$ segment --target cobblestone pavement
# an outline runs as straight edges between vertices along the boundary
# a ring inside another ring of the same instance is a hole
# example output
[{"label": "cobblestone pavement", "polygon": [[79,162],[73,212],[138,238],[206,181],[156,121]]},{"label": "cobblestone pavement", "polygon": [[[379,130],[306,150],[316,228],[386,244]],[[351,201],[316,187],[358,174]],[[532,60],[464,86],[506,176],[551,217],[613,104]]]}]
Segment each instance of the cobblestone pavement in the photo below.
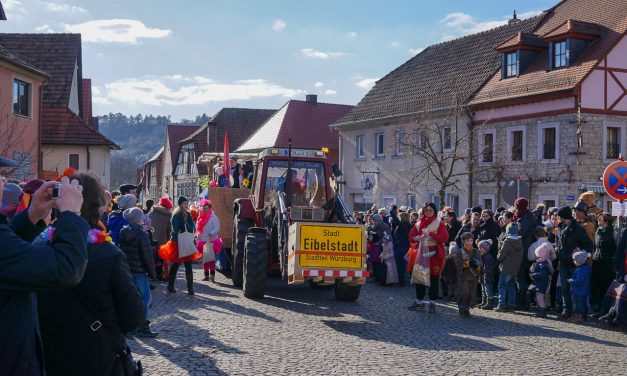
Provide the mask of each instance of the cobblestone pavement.
[{"label": "cobblestone pavement", "polygon": [[230,281],[218,274],[216,285],[200,281],[202,270],[195,268],[195,297],[187,296],[183,273],[179,273],[176,294],[167,294],[163,282],[153,292],[153,328],[161,334],[156,339],[138,339],[129,341],[137,359],[141,359],[148,375],[365,375],[410,375],[419,373],[457,375],[533,374],[624,375],[627,362],[627,335],[621,332],[605,330],[594,324],[577,325],[550,319],[538,319],[522,314],[507,314],[473,310],[473,319],[460,319],[453,304],[438,305],[438,313],[409,312],[406,308],[414,294],[413,287],[389,288],[367,283],[357,303],[335,302],[332,291],[311,289],[308,285],[290,286],[278,279],[270,279],[265,298],[257,301],[244,298],[241,291],[232,287]]}]

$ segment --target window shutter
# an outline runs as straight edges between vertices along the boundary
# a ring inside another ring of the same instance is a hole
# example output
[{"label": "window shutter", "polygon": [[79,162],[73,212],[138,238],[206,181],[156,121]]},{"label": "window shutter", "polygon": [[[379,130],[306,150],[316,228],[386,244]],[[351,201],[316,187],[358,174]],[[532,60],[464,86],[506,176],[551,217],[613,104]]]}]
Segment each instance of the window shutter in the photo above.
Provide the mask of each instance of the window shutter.
[{"label": "window shutter", "polygon": [[548,45],[548,66],[547,71],[551,71],[553,67],[553,42],[549,42]]},{"label": "window shutter", "polygon": [[571,39],[569,38],[565,40],[566,52],[566,67],[568,67],[570,66],[572,53],[571,52]]},{"label": "window shutter", "polygon": [[501,53],[501,78],[502,80],[506,78],[506,53]]},{"label": "window shutter", "polygon": [[520,76],[521,72],[520,59],[520,50],[517,50],[516,53],[516,66],[517,72],[516,76]]}]

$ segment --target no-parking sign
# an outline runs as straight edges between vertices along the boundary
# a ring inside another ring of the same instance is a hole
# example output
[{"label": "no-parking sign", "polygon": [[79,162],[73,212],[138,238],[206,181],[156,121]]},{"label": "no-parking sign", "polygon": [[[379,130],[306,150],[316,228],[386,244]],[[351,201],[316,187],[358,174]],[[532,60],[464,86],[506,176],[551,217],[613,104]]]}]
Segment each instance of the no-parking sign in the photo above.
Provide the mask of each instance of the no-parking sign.
[{"label": "no-parking sign", "polygon": [[603,176],[603,181],[604,187],[608,195],[617,200],[627,200],[627,162],[623,161],[615,161],[608,165],[605,170]]}]

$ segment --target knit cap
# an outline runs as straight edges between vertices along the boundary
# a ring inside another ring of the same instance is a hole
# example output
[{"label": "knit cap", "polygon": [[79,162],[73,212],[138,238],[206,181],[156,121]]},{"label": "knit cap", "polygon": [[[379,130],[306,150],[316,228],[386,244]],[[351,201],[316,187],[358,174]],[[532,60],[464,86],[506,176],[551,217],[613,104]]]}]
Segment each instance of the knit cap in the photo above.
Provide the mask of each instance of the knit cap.
[{"label": "knit cap", "polygon": [[123,215],[123,216],[129,223],[134,224],[140,224],[143,220],[144,213],[141,209],[135,207],[128,209],[124,210]]},{"label": "knit cap", "polygon": [[529,205],[529,201],[524,197],[519,197],[515,202],[515,208],[518,210],[527,210]]},{"label": "knit cap", "polygon": [[571,220],[573,219],[573,215],[571,207],[565,206],[558,210],[558,216],[562,219]]},{"label": "knit cap", "polygon": [[124,210],[135,207],[135,206],[137,202],[137,197],[133,195],[129,194],[128,194],[118,197],[117,201],[118,207],[122,210]]},{"label": "knit cap", "polygon": [[173,204],[169,197],[165,196],[160,198],[158,205],[159,206],[169,209],[171,209],[173,208]]},{"label": "knit cap", "polygon": [[485,239],[487,240],[482,240],[478,243],[478,247],[487,251],[489,251],[492,245],[492,240],[490,239]]},{"label": "knit cap", "polygon": [[576,251],[572,256],[574,262],[577,267],[586,263],[588,257],[588,253],[583,251]]},{"label": "knit cap", "polygon": [[377,214],[373,214],[371,217],[372,220],[379,223],[384,221],[383,220],[383,219],[381,215]]},{"label": "knit cap", "polygon": [[187,202],[189,201],[187,197],[183,195],[182,195],[180,196],[179,197],[177,203],[180,206],[182,203]]},{"label": "knit cap", "polygon": [[2,202],[2,206],[4,207],[11,204],[18,204],[20,200],[20,197],[22,193],[22,189],[17,184],[13,183],[6,183],[3,190]]},{"label": "knit cap", "polygon": [[519,225],[517,222],[513,222],[509,224],[508,224],[506,228],[507,235],[510,236],[518,236],[519,234]]}]

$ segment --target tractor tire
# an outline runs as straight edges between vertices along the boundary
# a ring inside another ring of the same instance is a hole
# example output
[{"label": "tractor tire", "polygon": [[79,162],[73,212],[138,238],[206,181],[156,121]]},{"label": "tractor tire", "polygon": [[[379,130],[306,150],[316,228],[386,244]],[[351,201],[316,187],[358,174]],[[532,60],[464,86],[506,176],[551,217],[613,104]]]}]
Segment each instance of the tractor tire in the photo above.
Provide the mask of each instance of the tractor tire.
[{"label": "tractor tire", "polygon": [[246,236],[249,228],[252,227],[252,221],[248,219],[239,219],[235,216],[233,225],[232,250],[232,258],[233,262],[232,267],[232,282],[235,287],[242,288],[243,284],[243,277],[244,253]]},{"label": "tractor tire", "polygon": [[309,285],[312,289],[317,290],[329,290],[333,288],[334,286],[335,285],[327,284],[323,284],[314,282],[311,280],[309,280]]},{"label": "tractor tire", "polygon": [[252,227],[249,231],[246,237],[244,259],[244,268],[243,283],[244,297],[252,299],[259,299],[264,297],[264,290],[267,274],[267,250],[266,229]]},{"label": "tractor tire", "polygon": [[337,279],[335,285],[333,285],[334,291],[335,299],[339,301],[355,301],[359,298],[361,287],[361,285],[352,286],[344,283],[338,280]]}]

